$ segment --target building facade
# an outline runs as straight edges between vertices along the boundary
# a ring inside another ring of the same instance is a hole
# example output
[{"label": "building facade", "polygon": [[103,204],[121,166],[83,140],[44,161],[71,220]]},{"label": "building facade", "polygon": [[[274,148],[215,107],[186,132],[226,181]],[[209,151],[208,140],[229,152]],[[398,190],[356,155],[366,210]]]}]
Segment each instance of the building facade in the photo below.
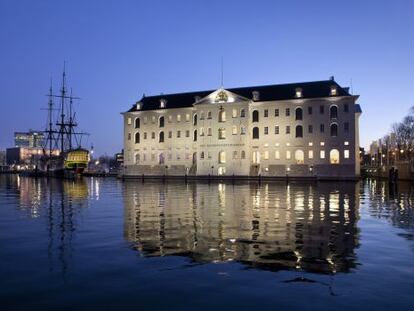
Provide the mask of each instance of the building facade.
[{"label": "building facade", "polygon": [[27,132],[16,132],[14,133],[14,137],[15,147],[32,148],[40,148],[44,147],[45,138],[43,132],[39,131],[36,131],[30,130]]},{"label": "building facade", "polygon": [[210,91],[144,97],[128,111],[124,113],[124,176],[210,176],[287,177],[340,178],[358,178],[360,169],[359,152],[359,117],[362,111],[356,102],[358,96],[350,95],[347,88],[342,88],[332,79],[324,81],[227,89],[222,88]]}]

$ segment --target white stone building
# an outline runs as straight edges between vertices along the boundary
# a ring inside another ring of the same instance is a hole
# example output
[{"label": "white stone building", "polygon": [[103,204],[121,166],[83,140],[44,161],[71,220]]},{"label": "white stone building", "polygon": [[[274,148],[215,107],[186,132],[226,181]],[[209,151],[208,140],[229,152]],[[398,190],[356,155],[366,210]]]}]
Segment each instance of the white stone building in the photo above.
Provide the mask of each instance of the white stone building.
[{"label": "white stone building", "polygon": [[358,96],[350,95],[347,88],[342,88],[333,79],[324,81],[225,89],[144,97],[128,111],[124,113],[124,176],[197,176],[296,177],[350,179],[359,177],[359,117],[362,111],[356,102]]}]

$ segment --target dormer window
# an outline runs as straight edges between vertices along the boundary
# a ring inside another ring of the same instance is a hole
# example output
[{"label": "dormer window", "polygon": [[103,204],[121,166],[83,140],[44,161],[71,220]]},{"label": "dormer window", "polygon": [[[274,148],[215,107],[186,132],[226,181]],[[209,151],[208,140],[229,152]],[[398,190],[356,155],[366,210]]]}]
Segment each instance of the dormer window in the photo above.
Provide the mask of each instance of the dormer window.
[{"label": "dormer window", "polygon": [[161,99],[160,102],[160,108],[165,108],[166,106],[167,100],[165,99]]},{"label": "dormer window", "polygon": [[254,91],[252,92],[253,100],[254,101],[259,101],[260,99],[260,92],[258,91]]},{"label": "dormer window", "polygon": [[337,94],[337,87],[333,85],[332,87],[331,85],[330,91],[330,95],[332,96],[336,96]]},{"label": "dormer window", "polygon": [[137,102],[139,103],[136,103],[136,109],[139,110],[141,109],[141,103]]},{"label": "dormer window", "polygon": [[297,98],[301,98],[303,96],[302,93],[302,88],[296,88],[295,91],[295,97]]}]

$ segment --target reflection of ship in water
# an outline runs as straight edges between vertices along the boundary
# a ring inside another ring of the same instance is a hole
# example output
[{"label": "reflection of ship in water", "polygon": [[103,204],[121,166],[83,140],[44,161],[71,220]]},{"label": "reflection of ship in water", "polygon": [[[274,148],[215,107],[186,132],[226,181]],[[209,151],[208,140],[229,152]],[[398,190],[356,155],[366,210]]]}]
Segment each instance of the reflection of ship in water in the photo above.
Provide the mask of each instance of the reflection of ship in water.
[{"label": "reflection of ship in water", "polygon": [[87,183],[82,179],[77,180],[59,179],[54,178],[50,179],[21,177],[17,175],[9,178],[14,178],[15,186],[18,192],[20,201],[19,208],[24,212],[30,212],[29,216],[34,218],[41,217],[46,219],[47,227],[47,245],[50,271],[60,270],[65,277],[72,254],[72,245],[73,237],[77,224],[77,215],[80,210],[87,207],[89,191]]},{"label": "reflection of ship in water", "polygon": [[355,249],[358,245],[358,231],[357,226],[359,202],[358,196],[359,184],[342,182],[340,186],[333,183],[305,184],[252,184],[238,185],[220,184],[216,185],[171,183],[165,184],[124,182],[125,212],[125,237],[145,256],[161,256],[170,255],[187,256],[197,262],[212,262],[237,261],[259,268],[272,270],[295,269],[323,273],[346,272],[355,267]]}]

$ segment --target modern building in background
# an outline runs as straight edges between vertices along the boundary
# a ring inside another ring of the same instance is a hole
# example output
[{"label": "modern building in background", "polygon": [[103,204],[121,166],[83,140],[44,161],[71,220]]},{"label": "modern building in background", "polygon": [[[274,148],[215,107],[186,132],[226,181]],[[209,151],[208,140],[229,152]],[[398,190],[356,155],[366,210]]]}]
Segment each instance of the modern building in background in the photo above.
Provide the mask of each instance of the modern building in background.
[{"label": "modern building in background", "polygon": [[360,171],[359,138],[359,117],[362,109],[356,102],[358,97],[349,93],[348,88],[341,87],[333,78],[329,80],[311,82],[226,89],[222,88],[215,90],[144,97],[124,114],[124,176],[198,176],[303,177],[350,179],[359,177]]},{"label": "modern building in background", "polygon": [[34,148],[42,148],[44,147],[45,137],[43,133],[44,132],[38,131],[30,130],[27,132],[16,132],[14,133],[14,137],[15,147]]}]

